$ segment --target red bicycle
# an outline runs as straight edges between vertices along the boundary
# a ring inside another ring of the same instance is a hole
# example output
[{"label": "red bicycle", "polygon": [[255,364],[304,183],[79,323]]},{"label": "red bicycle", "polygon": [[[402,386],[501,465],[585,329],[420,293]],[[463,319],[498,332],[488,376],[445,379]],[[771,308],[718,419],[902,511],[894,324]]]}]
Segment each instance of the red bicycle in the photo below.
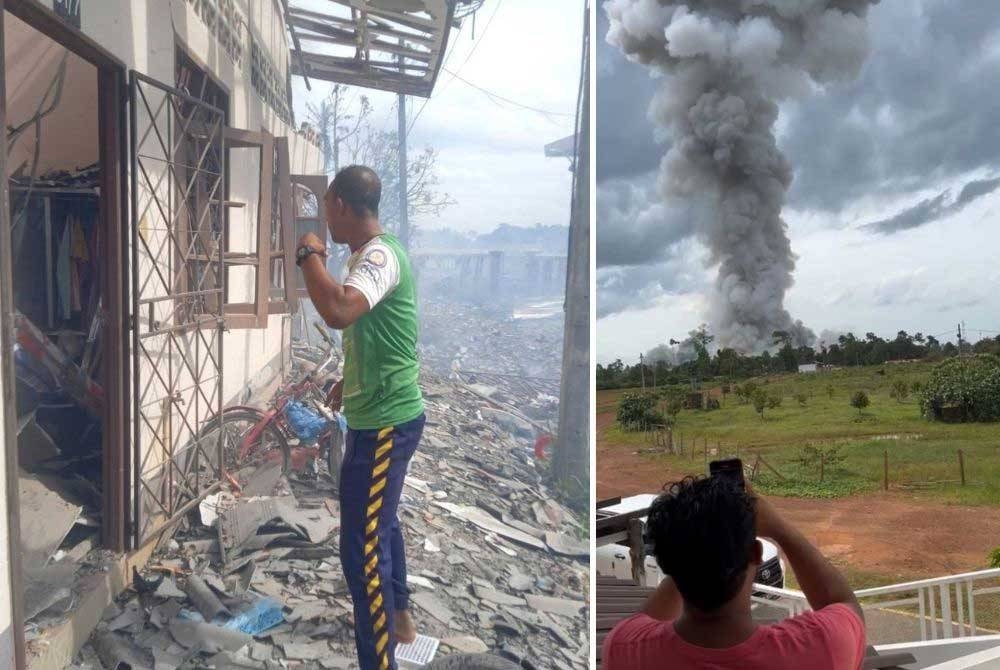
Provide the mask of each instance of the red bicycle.
[{"label": "red bicycle", "polygon": [[[327,356],[317,365],[303,359],[297,362],[297,367],[306,369],[300,380],[291,380],[279,388],[265,409],[248,405],[236,405],[224,409],[220,419],[209,420],[213,426],[204,432],[203,438],[214,437],[213,432],[221,429],[223,445],[223,467],[228,476],[238,478],[239,471],[266,462],[281,462],[283,472],[306,470],[309,465],[324,461],[335,488],[339,487],[339,475],[345,442],[339,414],[326,406],[326,398],[333,383],[332,376],[339,360],[335,345],[323,327],[317,322],[316,326],[328,345]],[[288,404],[293,401],[301,403],[323,415],[328,421],[317,437],[315,446],[300,446],[300,440],[288,417]]]}]

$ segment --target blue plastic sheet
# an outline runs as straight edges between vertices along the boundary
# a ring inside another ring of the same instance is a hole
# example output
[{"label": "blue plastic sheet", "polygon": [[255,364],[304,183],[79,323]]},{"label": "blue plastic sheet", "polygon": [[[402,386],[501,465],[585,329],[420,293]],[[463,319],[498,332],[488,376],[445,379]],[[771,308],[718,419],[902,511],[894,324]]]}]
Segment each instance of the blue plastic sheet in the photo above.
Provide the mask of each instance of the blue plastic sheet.
[{"label": "blue plastic sheet", "polygon": [[317,412],[296,401],[289,401],[286,406],[286,415],[292,429],[302,442],[308,444],[315,443],[319,435],[327,425],[327,419]]},{"label": "blue plastic sheet", "polygon": [[256,636],[270,629],[284,621],[283,607],[281,603],[271,598],[263,598],[253,603],[250,607],[232,618],[224,627],[230,629],[239,631]]}]

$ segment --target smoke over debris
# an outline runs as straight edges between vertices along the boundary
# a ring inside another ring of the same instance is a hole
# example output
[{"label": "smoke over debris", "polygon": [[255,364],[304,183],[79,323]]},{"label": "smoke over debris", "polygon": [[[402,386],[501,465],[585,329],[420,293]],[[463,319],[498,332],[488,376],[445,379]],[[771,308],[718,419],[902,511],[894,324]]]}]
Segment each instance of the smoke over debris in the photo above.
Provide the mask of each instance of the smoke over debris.
[{"label": "smoke over debris", "polygon": [[791,331],[796,344],[812,344],[816,336],[799,321],[793,321],[782,302],[792,283],[795,260],[781,213],[793,171],[777,146],[774,132],[779,100],[808,94],[815,87],[856,77],[869,51],[865,14],[879,0],[690,0],[685,3],[666,0],[609,0],[603,5],[611,23],[606,40],[621,49],[629,59],[646,65],[663,76],[663,84],[648,110],[652,120],[670,133],[672,145],[661,161],[658,189],[665,200],[713,195],[715,212],[697,223],[697,236],[709,248],[711,265],[719,265],[709,316],[718,345],[752,353],[770,347],[774,330]]}]

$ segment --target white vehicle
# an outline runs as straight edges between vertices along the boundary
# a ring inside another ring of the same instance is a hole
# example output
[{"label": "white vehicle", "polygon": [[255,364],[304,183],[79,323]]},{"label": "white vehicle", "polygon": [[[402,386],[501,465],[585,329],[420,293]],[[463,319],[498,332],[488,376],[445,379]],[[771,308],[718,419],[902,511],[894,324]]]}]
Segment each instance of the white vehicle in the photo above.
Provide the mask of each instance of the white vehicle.
[{"label": "white vehicle", "polygon": [[[631,560],[628,547],[612,543],[597,547],[596,558],[597,573],[601,576],[611,576],[624,580],[632,580]],[[779,555],[777,546],[765,539],[759,538],[763,546],[763,560],[754,583],[780,588],[784,588],[784,564]],[[642,494],[622,499],[621,503],[600,509],[601,516],[624,514],[638,510],[648,509],[657,496],[653,494]],[[645,558],[645,583],[640,586],[656,587],[663,578],[663,574],[656,562],[655,557],[647,554]],[[646,517],[641,517],[644,524]]]}]

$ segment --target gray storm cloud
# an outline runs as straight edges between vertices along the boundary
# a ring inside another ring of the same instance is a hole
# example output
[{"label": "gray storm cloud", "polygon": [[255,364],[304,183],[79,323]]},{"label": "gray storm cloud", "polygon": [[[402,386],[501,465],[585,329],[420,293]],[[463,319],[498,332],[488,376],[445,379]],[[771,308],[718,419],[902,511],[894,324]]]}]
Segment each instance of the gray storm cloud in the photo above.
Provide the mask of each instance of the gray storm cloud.
[{"label": "gray storm cloud", "polygon": [[719,268],[708,315],[719,346],[755,353],[771,346],[773,331],[791,331],[799,344],[812,344],[815,335],[784,308],[784,297],[793,283],[795,260],[781,213],[792,178],[792,168],[777,146],[774,130],[780,100],[807,95],[816,87],[856,77],[870,49],[865,18],[869,6],[879,0],[690,0],[685,3],[662,0],[609,0],[603,5],[610,23],[606,39],[631,59],[661,73],[663,82],[649,109],[650,118],[669,133],[671,145],[661,162],[658,189],[665,202],[709,198],[715,211],[695,222],[696,234],[709,250],[709,263]]}]

